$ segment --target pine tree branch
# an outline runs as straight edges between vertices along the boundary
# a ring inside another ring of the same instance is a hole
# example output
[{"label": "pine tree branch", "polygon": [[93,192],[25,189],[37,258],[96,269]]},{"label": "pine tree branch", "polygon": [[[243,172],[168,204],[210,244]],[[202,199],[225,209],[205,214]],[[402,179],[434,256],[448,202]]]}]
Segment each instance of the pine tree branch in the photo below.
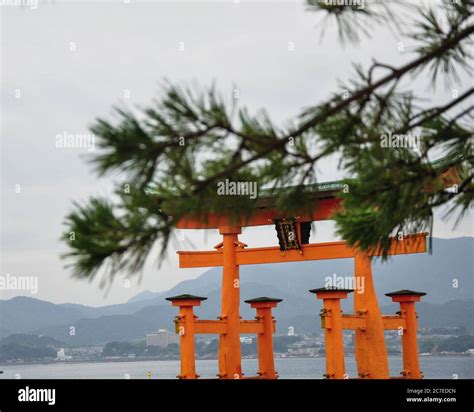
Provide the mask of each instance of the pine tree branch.
[{"label": "pine tree branch", "polygon": [[[395,70],[390,74],[377,81],[371,85],[358,91],[347,99],[341,101],[334,106],[330,108],[331,102],[321,105],[327,109],[307,121],[297,129],[278,139],[278,141],[247,159],[229,166],[216,174],[198,183],[194,192],[195,193],[212,183],[231,174],[237,170],[267,155],[275,150],[283,148],[291,137],[296,138],[300,136],[312,128],[316,127],[322,120],[339,112],[354,102],[369,95],[375,90],[389,83],[394,80],[399,79],[404,75],[437,57],[456,45],[462,40],[474,33],[474,26],[472,25],[466,28],[453,37],[449,37],[431,52]],[[241,137],[246,138],[243,134]]]}]

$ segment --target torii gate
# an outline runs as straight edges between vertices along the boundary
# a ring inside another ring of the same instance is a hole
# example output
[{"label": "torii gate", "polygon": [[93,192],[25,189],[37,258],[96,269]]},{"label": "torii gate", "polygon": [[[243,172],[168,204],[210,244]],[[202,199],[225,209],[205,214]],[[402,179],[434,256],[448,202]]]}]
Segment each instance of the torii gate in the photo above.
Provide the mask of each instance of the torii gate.
[{"label": "torii gate", "polygon": [[[398,316],[382,316],[374,286],[370,258],[381,255],[378,250],[370,254],[348,246],[345,241],[309,244],[302,244],[301,223],[331,219],[332,214],[340,207],[340,199],[336,194],[345,186],[340,181],[306,186],[307,191],[313,198],[313,207],[301,213],[295,226],[300,248],[282,251],[279,247],[249,248],[238,239],[242,227],[270,225],[276,220],[290,218],[276,211],[274,198],[260,194],[256,210],[249,216],[231,220],[229,216],[209,213],[204,216],[185,216],[175,225],[179,229],[218,229],[223,238],[213,251],[178,251],[180,268],[213,267],[223,267],[221,314],[217,321],[197,321],[191,307],[199,305],[204,298],[188,295],[166,298],[181,309],[176,323],[181,329],[181,378],[197,378],[194,363],[194,333],[210,333],[219,334],[219,377],[225,379],[242,379],[240,340],[240,333],[259,333],[259,373],[262,377],[271,378],[278,377],[274,371],[272,337],[274,326],[270,310],[281,300],[264,297],[248,301],[257,311],[257,321],[245,321],[240,319],[240,284],[239,267],[242,265],[350,258],[354,259],[354,276],[364,278],[364,292],[354,294],[354,315],[339,315],[339,300],[347,295],[347,290],[338,291],[317,289],[312,290],[318,298],[325,299],[325,311],[333,311],[332,323],[338,326],[329,335],[337,350],[326,341],[326,351],[331,358],[328,364],[329,377],[342,378],[343,372],[342,329],[355,329],[355,354],[359,378],[389,379],[389,369],[384,330],[402,328],[408,332],[404,339],[404,369],[410,369],[404,372],[412,378],[421,377],[418,364],[416,333],[417,324],[414,304],[424,293],[408,291],[399,291],[387,295],[401,304],[403,313]],[[426,252],[426,233],[405,236],[401,239],[393,239],[388,254],[394,255]],[[441,177],[444,186],[450,186],[460,181],[456,170],[449,169]]]},{"label": "torii gate", "polygon": [[[355,347],[359,375],[374,378],[389,378],[388,363],[382,318],[374,287],[371,266],[371,256],[350,247],[344,241],[301,245],[301,250],[287,250],[282,253],[279,247],[269,247],[249,248],[237,238],[243,226],[256,226],[272,224],[273,219],[282,218],[272,206],[261,208],[251,216],[231,225],[227,216],[216,216],[210,215],[203,219],[188,217],[181,219],[177,224],[177,229],[218,229],[223,238],[222,242],[215,246],[215,251],[178,251],[180,268],[211,267],[223,267],[222,288],[222,303],[220,320],[226,322],[226,333],[220,333],[219,346],[219,374],[221,378],[233,379],[242,377],[240,342],[241,325],[240,310],[239,266],[249,264],[279,263],[312,260],[354,258],[356,276],[364,277],[365,293],[356,293],[354,299],[355,313],[366,313],[367,326],[364,331],[356,330]],[[317,186],[315,205],[312,213],[300,216],[296,225],[299,236],[301,231],[300,222],[330,219],[331,215],[339,206],[339,200],[333,193],[341,188],[332,184],[326,184]],[[426,234],[421,234],[394,240],[388,254],[394,255],[412,253],[421,253],[426,251]],[[214,333],[219,333],[219,329],[216,325]],[[378,251],[372,255],[379,255]]]}]

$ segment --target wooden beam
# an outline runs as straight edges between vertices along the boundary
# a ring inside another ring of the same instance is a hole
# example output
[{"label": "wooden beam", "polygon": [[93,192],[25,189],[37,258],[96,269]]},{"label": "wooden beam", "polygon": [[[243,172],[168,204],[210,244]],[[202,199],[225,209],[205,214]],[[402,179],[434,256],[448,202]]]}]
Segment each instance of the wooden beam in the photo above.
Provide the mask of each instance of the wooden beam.
[{"label": "wooden beam", "polygon": [[[268,247],[241,249],[236,249],[236,265],[274,263],[280,263],[296,261],[345,258],[349,258],[353,257],[353,253],[351,249],[346,246],[345,242],[330,242],[332,243],[308,244],[302,246],[302,254],[296,250],[289,250],[283,253],[280,251],[279,247]],[[177,252],[179,256],[180,268],[201,267],[208,267],[223,266],[222,250],[216,251],[193,251],[189,252],[181,251]]]},{"label": "wooden beam", "polygon": [[[236,265],[295,262],[300,261],[352,258],[355,256],[356,250],[347,246],[346,242],[342,241],[340,242],[332,242],[302,245],[302,254],[297,250],[289,250],[285,252],[281,252],[279,247],[264,247],[258,248],[236,249]],[[216,267],[223,266],[222,250],[215,251],[178,251],[180,268],[205,267]],[[418,253],[422,253],[426,252],[426,239],[427,233],[408,236],[401,240],[393,239],[389,254],[392,255]],[[373,255],[377,256],[381,255],[380,251],[376,251]]]},{"label": "wooden beam", "polygon": [[398,330],[401,326],[405,331],[406,327],[406,320],[400,316],[398,315],[384,315],[383,314],[382,319],[384,330]]},{"label": "wooden beam", "polygon": [[[418,234],[405,236],[402,240],[398,240],[395,238],[392,239],[392,244],[389,251],[389,255],[411,254],[416,253],[425,253],[427,249],[426,244],[426,238],[428,235],[428,233],[420,233]],[[381,251],[377,251],[374,255],[376,256],[380,256],[382,255]]]},{"label": "wooden beam", "polygon": [[[284,218],[289,218],[287,214],[278,211],[273,207],[266,207],[256,210],[249,216],[243,216],[239,218],[230,219],[227,215],[218,215],[210,213],[197,216],[186,216],[180,219],[176,224],[176,228],[181,229],[216,229],[222,226],[239,226],[243,227],[254,226],[273,225],[273,219]],[[310,213],[300,212],[302,213],[295,212],[294,215],[299,217],[299,221],[314,221],[329,220],[333,214],[340,206],[340,199],[333,197],[316,200]]]},{"label": "wooden beam", "polygon": [[[254,226],[271,225],[273,219],[288,218],[294,216],[299,216],[301,221],[314,221],[329,220],[333,218],[334,213],[340,209],[342,203],[341,198],[337,195],[344,182],[331,182],[327,184],[336,183],[340,188],[326,189],[321,192],[307,193],[314,198],[310,213],[306,210],[294,211],[291,216],[284,212],[277,211],[276,206],[278,196],[270,197],[259,197],[250,216],[242,216],[229,219],[228,214],[203,213],[199,214],[190,214],[181,218],[176,224],[176,228],[181,229],[217,229],[222,226]],[[450,187],[461,182],[458,167],[452,167],[443,172],[439,179],[444,188]],[[423,190],[429,192],[435,190],[434,185],[427,185]],[[433,166],[437,167],[442,167],[442,163],[437,162],[433,162]],[[167,213],[173,214],[172,210]]]},{"label": "wooden beam", "polygon": [[[223,334],[227,333],[227,324],[225,320],[195,320],[194,325],[195,329],[194,330],[195,334]],[[263,333],[264,329],[262,320],[241,320],[240,323],[239,334],[258,334]],[[273,332],[275,332],[275,322],[273,322]],[[180,326],[180,324],[184,322],[178,322]]]},{"label": "wooden beam", "polygon": [[297,250],[288,250],[284,252],[280,251],[279,247],[265,247],[261,248],[245,249],[237,251],[237,265],[243,265],[250,264],[279,263],[303,261],[313,260],[332,259],[349,258],[353,257],[353,251],[346,246],[345,242],[330,242],[332,243],[310,244],[302,246],[302,253]]},{"label": "wooden beam", "polygon": [[366,328],[367,318],[363,316],[357,315],[342,314],[342,321],[343,329],[346,330],[365,330]]},{"label": "wooden beam", "polygon": [[263,322],[260,320],[241,320],[240,323],[240,333],[243,334],[256,334],[263,333],[264,329]]},{"label": "wooden beam", "polygon": [[226,333],[227,329],[227,325],[225,321],[221,320],[195,320],[195,334],[222,334]]}]

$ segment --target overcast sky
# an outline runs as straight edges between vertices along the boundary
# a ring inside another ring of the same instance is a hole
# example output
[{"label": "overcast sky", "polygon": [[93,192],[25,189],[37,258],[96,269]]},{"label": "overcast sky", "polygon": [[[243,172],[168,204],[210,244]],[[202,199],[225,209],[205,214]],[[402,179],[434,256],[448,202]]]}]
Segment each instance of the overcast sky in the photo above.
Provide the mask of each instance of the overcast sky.
[{"label": "overcast sky", "polygon": [[[123,302],[143,290],[164,291],[182,280],[197,276],[205,270],[179,269],[175,252],[179,245],[170,249],[168,259],[158,270],[155,258],[150,259],[140,283],[132,279],[130,288],[119,278],[106,296],[95,281],[89,283],[73,279],[58,256],[66,250],[59,240],[63,219],[70,209],[73,200],[85,200],[89,195],[109,194],[112,178],[97,178],[87,163],[88,149],[56,148],[56,135],[66,133],[86,133],[94,118],[110,116],[112,105],[121,103],[131,107],[147,103],[159,93],[159,83],[166,78],[177,83],[190,82],[207,85],[214,81],[223,94],[229,95],[235,85],[240,91],[240,102],[251,109],[266,107],[275,120],[283,121],[297,114],[301,108],[317,103],[334,91],[338,80],[348,79],[352,62],[369,63],[371,58],[397,65],[410,57],[399,52],[399,39],[384,27],[377,29],[371,39],[366,39],[357,47],[341,47],[333,30],[329,29],[321,42],[317,15],[307,12],[302,1],[259,1],[165,2],[123,1],[60,2],[40,2],[36,9],[1,6],[1,174],[2,190],[1,213],[1,276],[38,276],[39,292],[33,296],[23,291],[0,291],[2,299],[24,294],[58,303],[67,302],[100,305]],[[273,227],[245,230],[240,239],[251,246],[277,244]],[[472,220],[465,219],[457,229],[436,218],[435,237],[473,236]],[[450,100],[451,91],[439,87],[435,93],[426,91],[425,77],[409,84],[422,96],[428,97],[435,103]],[[211,249],[220,239],[214,231],[186,232],[198,249]],[[333,162],[325,162],[321,168],[320,181],[340,177]],[[321,233],[311,241],[332,240],[333,224],[326,222],[318,224]],[[464,75],[464,84],[470,80]]]}]

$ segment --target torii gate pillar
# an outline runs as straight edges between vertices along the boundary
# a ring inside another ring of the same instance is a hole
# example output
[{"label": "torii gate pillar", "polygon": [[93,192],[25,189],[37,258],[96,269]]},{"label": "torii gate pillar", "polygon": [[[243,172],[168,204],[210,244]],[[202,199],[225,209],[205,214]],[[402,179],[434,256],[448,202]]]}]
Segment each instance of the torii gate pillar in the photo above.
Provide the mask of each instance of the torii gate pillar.
[{"label": "torii gate pillar", "polygon": [[227,333],[219,335],[219,377],[225,379],[238,379],[242,378],[241,359],[240,336],[240,282],[239,267],[236,263],[236,247],[238,247],[238,236],[241,232],[241,228],[237,226],[221,226],[218,231],[223,237],[223,265],[221,318],[227,320]]},{"label": "torii gate pillar", "polygon": [[371,256],[363,252],[357,252],[354,257],[354,276],[362,278],[364,287],[363,293],[354,292],[354,310],[356,314],[365,316],[367,320],[367,325],[365,330],[355,330],[355,354],[359,377],[363,378],[378,379],[389,379],[389,369],[382,317],[374,286],[371,265]]}]

